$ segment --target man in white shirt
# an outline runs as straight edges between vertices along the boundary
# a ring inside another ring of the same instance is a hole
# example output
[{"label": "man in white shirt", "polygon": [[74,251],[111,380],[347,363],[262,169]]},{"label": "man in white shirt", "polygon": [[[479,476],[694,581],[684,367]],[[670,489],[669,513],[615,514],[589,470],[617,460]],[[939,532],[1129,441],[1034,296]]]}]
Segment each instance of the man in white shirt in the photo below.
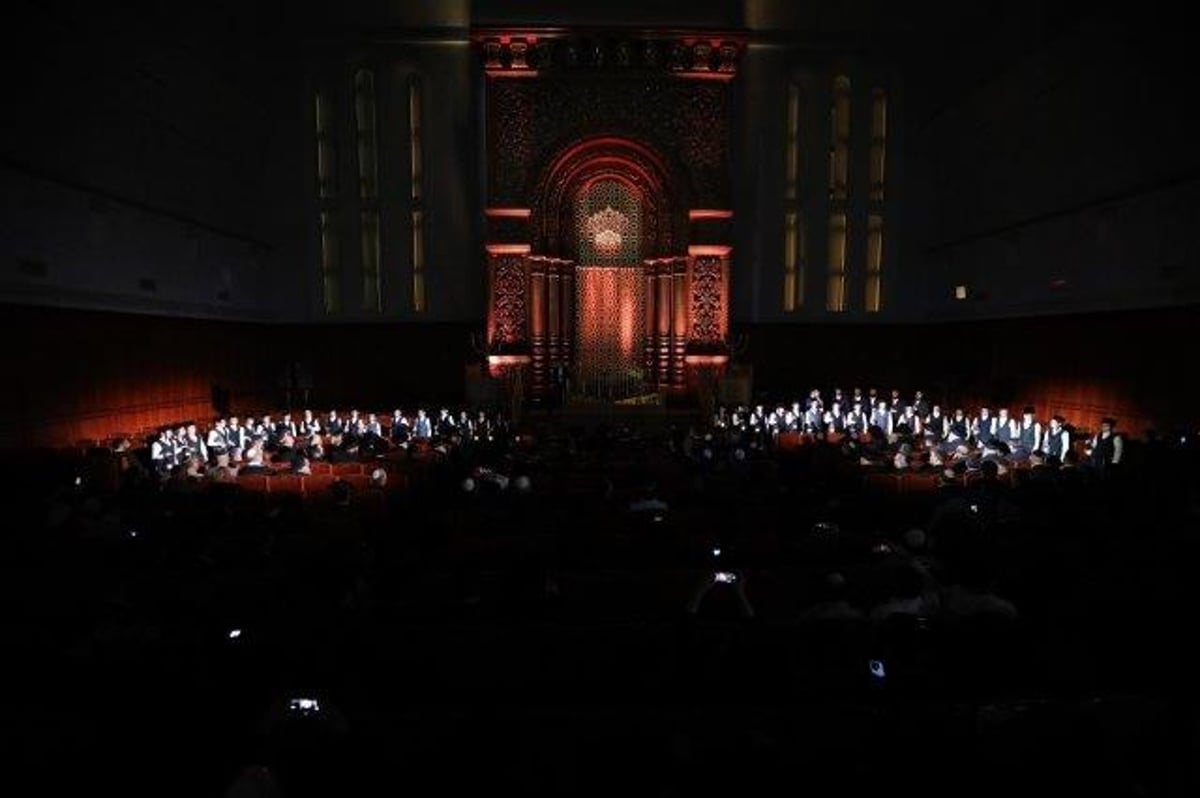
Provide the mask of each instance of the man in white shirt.
[{"label": "man in white shirt", "polygon": [[206,445],[209,452],[214,459],[220,455],[225,454],[228,450],[226,420],[222,418],[217,420],[213,428],[210,429],[207,435]]},{"label": "man in white shirt", "polygon": [[1056,458],[1057,462],[1061,463],[1065,454],[1070,450],[1070,436],[1065,427],[1065,421],[1062,416],[1056,415],[1051,419],[1047,433],[1043,442],[1042,450],[1047,458]]},{"label": "man in white shirt", "polygon": [[1042,425],[1035,419],[1033,406],[1026,406],[1023,411],[1022,418],[1017,427],[1017,433],[1013,448],[1014,458],[1019,459],[1026,459],[1032,454],[1043,451],[1042,430]]}]

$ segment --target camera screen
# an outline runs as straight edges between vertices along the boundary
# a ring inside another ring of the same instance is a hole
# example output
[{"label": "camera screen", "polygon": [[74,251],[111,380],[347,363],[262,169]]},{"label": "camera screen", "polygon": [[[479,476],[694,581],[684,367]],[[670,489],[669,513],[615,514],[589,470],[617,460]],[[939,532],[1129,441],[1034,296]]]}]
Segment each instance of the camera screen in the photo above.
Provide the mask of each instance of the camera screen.
[{"label": "camera screen", "polygon": [[317,699],[307,698],[293,698],[290,702],[289,707],[292,711],[306,714],[317,713],[320,709]]}]

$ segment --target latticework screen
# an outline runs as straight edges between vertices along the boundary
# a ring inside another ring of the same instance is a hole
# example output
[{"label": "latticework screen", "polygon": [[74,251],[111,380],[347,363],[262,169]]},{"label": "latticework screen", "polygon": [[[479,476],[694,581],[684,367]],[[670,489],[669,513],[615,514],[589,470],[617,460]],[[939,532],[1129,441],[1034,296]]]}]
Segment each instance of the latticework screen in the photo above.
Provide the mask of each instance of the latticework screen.
[{"label": "latticework screen", "polygon": [[578,261],[576,287],[576,386],[585,393],[620,398],[641,391],[643,376],[641,366],[644,326],[644,280],[641,264],[641,212],[635,191],[615,179],[594,182],[578,199],[575,207]]},{"label": "latticework screen", "polygon": [[644,279],[640,269],[627,267],[589,266],[577,269],[576,334],[577,383],[585,392],[627,395],[640,386],[642,380],[641,361],[644,321]]},{"label": "latticework screen", "polygon": [[582,264],[634,264],[640,262],[641,238],[641,217],[640,204],[634,190],[624,183],[616,180],[599,180],[588,187],[577,199],[575,209],[578,262]]}]

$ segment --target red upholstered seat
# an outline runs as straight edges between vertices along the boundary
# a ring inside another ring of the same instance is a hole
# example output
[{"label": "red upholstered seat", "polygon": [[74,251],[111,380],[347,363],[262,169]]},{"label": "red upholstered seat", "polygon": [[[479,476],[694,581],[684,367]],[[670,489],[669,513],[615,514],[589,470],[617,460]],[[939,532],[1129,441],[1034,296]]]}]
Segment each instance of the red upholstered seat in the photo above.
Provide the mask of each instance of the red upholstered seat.
[{"label": "red upholstered seat", "polygon": [[310,468],[312,475],[331,475],[333,472],[332,465],[327,462],[316,461],[310,463]]},{"label": "red upholstered seat", "polygon": [[332,474],[339,476],[362,475],[363,471],[363,467],[361,463],[336,463],[332,465]]},{"label": "red upholstered seat", "polygon": [[300,476],[288,474],[284,474],[270,478],[268,485],[268,489],[271,494],[287,494],[298,495],[303,492],[303,482]]},{"label": "red upholstered seat", "polygon": [[336,478],[331,474],[327,473],[323,474],[314,474],[304,477],[302,481],[304,494],[306,498],[319,498],[329,495],[330,489]]},{"label": "red upholstered seat", "polygon": [[896,494],[900,493],[901,482],[898,474],[883,472],[875,472],[867,475],[867,482],[868,486],[872,491],[885,492]]},{"label": "red upholstered seat", "polygon": [[247,491],[264,492],[268,491],[268,479],[265,475],[259,474],[244,474],[238,476],[237,483]]},{"label": "red upholstered seat", "polygon": [[350,484],[356,493],[364,491],[369,487],[370,479],[366,475],[360,474],[351,474],[340,477],[341,480]]},{"label": "red upholstered seat", "polygon": [[907,494],[918,494],[934,492],[936,490],[938,481],[938,474],[933,472],[924,472],[922,473],[911,473],[905,474],[902,478],[902,484],[903,492]]},{"label": "red upholstered seat", "polygon": [[798,432],[785,432],[778,435],[776,441],[777,448],[787,451],[796,449],[802,444],[803,440],[802,434]]}]

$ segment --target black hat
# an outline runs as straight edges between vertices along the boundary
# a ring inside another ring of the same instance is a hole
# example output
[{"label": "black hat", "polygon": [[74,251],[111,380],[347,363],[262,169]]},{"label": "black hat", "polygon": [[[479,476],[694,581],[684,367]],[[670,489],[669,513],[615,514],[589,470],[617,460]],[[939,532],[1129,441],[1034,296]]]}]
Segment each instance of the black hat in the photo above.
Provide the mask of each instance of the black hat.
[{"label": "black hat", "polygon": [[1023,414],[1035,414],[1035,408],[1031,405],[1026,405],[1023,409]]},{"label": "black hat", "polygon": [[1101,419],[1101,424],[1107,424],[1111,426],[1115,426],[1117,422],[1115,418],[1107,416]]}]

